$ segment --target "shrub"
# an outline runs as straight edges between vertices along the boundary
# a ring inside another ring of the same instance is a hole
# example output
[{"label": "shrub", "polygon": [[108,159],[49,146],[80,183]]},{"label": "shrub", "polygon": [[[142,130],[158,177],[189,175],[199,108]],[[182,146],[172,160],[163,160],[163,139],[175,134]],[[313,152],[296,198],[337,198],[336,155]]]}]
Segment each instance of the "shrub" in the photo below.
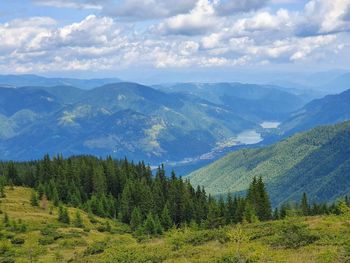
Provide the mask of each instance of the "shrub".
[{"label": "shrub", "polygon": [[316,235],[312,234],[310,230],[305,225],[293,223],[288,222],[290,223],[287,223],[283,224],[282,228],[280,229],[276,239],[272,241],[272,246],[277,247],[288,248],[292,248],[294,249],[311,244],[318,240],[320,238]]},{"label": "shrub", "polygon": [[54,239],[52,236],[44,236],[46,237],[39,238],[38,243],[41,245],[48,245],[53,244],[55,240]]},{"label": "shrub", "polygon": [[4,256],[11,251],[11,247],[9,243],[6,241],[2,241],[4,242],[0,242],[0,256]]},{"label": "shrub", "polygon": [[96,242],[91,245],[84,251],[84,255],[89,256],[87,255],[92,255],[99,254],[103,253],[106,247],[106,243],[104,242]]},{"label": "shrub", "polygon": [[63,248],[75,248],[79,246],[86,246],[87,244],[87,242],[83,239],[73,239],[69,240],[62,240],[59,245]]},{"label": "shrub", "polygon": [[20,245],[25,243],[25,239],[24,239],[20,237],[14,237],[11,241],[12,244]]},{"label": "shrub", "polygon": [[0,259],[0,263],[15,263],[15,260],[12,258],[6,257],[8,258],[4,258]]}]

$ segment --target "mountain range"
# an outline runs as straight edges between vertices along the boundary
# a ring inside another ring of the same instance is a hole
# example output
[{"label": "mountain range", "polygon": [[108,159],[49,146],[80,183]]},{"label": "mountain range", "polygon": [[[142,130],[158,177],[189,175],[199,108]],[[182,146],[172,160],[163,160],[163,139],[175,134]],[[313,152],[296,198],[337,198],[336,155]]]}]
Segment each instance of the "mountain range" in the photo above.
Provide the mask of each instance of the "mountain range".
[{"label": "mountain range", "polygon": [[83,89],[90,89],[110,83],[116,83],[122,81],[118,78],[113,78],[91,79],[64,78],[53,78],[38,76],[36,75],[26,74],[24,75],[0,75],[0,87],[12,87],[35,86],[45,87],[60,86],[72,86],[77,87]]},{"label": "mountain range", "polygon": [[[134,83],[119,82],[90,89],[82,89],[71,86],[30,86],[18,88],[0,88],[0,150],[2,159],[28,159],[39,158],[45,153],[71,155],[86,153],[102,156],[124,157],[125,154],[130,158],[155,163],[195,159],[214,150],[219,152],[226,147],[257,142],[262,139],[258,132],[264,130],[259,124],[266,118],[270,119],[274,113],[280,121],[287,111],[293,111],[303,104],[303,99],[293,94],[276,89],[256,86],[246,89],[235,84],[235,89],[239,90],[239,96],[235,97],[236,107],[229,104],[211,101],[195,94],[179,92],[166,92],[146,86]],[[254,109],[245,105],[252,105],[257,99],[261,102]],[[273,113],[270,107],[271,102],[276,105]],[[280,102],[283,97],[283,105],[289,105],[286,110]],[[256,95],[249,101],[249,93]],[[265,114],[258,114],[259,109]],[[276,113],[280,110],[281,114]]]},{"label": "mountain range", "polygon": [[[311,101],[313,95],[307,91],[301,92],[299,90],[271,85],[260,85],[233,83],[183,83],[148,86],[127,82],[107,83],[117,79],[105,79],[87,80],[56,78],[52,79],[31,75],[12,76],[0,76],[4,87],[0,88],[0,159],[24,160],[41,158],[45,153],[54,154],[62,153],[66,156],[84,154],[103,156],[110,155],[116,158],[127,157],[134,160],[144,160],[152,165],[163,163],[171,169],[175,168],[179,175],[184,175],[209,163],[232,151],[270,144],[295,133],[323,124],[331,124],[349,119],[349,91],[338,95],[334,95]],[[16,87],[21,84],[27,84],[23,87]],[[74,84],[80,88],[75,87],[66,83]]]},{"label": "mountain range", "polygon": [[350,193],[350,180],[348,173],[350,166],[350,121],[332,126],[326,126],[318,127],[306,132],[297,134],[271,146],[253,149],[246,149],[234,152],[215,162],[188,175],[187,177],[193,185],[199,185],[204,186],[207,192],[213,195],[225,194],[229,192],[238,193],[246,191],[253,177],[262,177],[266,184],[274,205],[280,205],[289,201],[299,201],[300,197],[304,192],[308,193],[310,201],[317,202],[329,202],[334,201],[338,198]]},{"label": "mountain range", "polygon": [[345,121],[350,119],[350,90],[348,90],[336,95],[328,95],[323,98],[314,100],[304,106],[300,109],[292,113],[288,119],[283,122],[279,129],[283,133],[289,135],[296,133],[294,132],[304,131],[317,126],[329,124],[333,124]]}]

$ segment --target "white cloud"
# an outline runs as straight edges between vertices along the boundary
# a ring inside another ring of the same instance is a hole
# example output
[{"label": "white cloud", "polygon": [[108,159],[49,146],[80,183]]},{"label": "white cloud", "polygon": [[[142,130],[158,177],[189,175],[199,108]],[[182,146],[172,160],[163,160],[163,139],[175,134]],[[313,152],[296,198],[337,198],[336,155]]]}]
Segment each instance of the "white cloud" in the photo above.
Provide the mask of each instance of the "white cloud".
[{"label": "white cloud", "polygon": [[300,32],[300,34],[308,35],[317,34],[325,34],[341,32],[348,31],[350,30],[350,0],[311,0],[306,4],[305,9],[305,13],[303,19],[303,28]]},{"label": "white cloud", "polygon": [[[133,67],[154,67],[158,68],[181,67],[203,67],[257,65],[265,65],[275,63],[295,63],[314,60],[328,62],[327,57],[343,56],[350,48],[348,44],[348,34],[350,17],[348,0],[342,1],[310,0],[303,10],[291,11],[283,8],[276,10],[267,8],[256,10],[258,6],[257,1],[241,1],[242,7],[231,10],[236,13],[241,9],[254,11],[231,16],[218,11],[225,0],[197,0],[186,4],[173,8],[170,1],[162,1],[162,5],[156,7],[157,16],[166,18],[147,22],[146,26],[137,20],[131,23],[107,16],[90,15],[77,22],[63,25],[48,17],[36,17],[25,19],[16,19],[0,25],[0,71],[5,72],[42,72],[109,70]],[[86,4],[105,5],[109,0],[79,1]],[[145,0],[142,8],[153,6],[159,0]],[[138,0],[123,0],[121,4],[138,4]],[[299,31],[303,28],[304,32]]]},{"label": "white cloud", "polygon": [[82,0],[82,1],[62,0],[34,0],[34,3],[45,6],[50,6],[58,8],[65,8],[84,9],[93,9],[100,10],[103,8],[102,5],[96,3],[100,1]]},{"label": "white cloud", "polygon": [[216,6],[217,12],[221,15],[230,15],[241,12],[246,12],[254,10],[257,10],[263,7],[267,4],[268,0],[241,0],[237,1],[227,0],[222,0],[217,3],[217,8]]},{"label": "white cloud", "polygon": [[186,13],[193,9],[197,1],[198,0],[180,0],[175,2],[172,0],[123,0],[121,1],[111,1],[107,3],[104,7],[103,11],[108,15],[114,16],[118,18],[125,18],[129,20],[138,19],[153,19],[173,16],[179,14]]},{"label": "white cloud", "polygon": [[157,31],[166,34],[170,34],[193,35],[202,34],[218,26],[219,20],[215,15],[214,3],[208,0],[198,0],[196,6],[187,14],[181,14],[167,19],[163,22],[157,27]]}]

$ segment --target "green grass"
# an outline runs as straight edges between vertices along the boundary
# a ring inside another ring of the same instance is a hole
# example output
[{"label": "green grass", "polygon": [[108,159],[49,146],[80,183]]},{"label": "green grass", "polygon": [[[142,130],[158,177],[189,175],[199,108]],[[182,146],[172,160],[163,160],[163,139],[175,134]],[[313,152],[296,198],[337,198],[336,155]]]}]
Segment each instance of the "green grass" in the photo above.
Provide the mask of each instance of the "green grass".
[{"label": "green grass", "polygon": [[[131,234],[128,227],[114,220],[108,220],[96,217],[97,223],[92,225],[87,214],[80,210],[86,229],[75,228],[71,225],[60,224],[57,220],[57,207],[50,213],[50,201],[45,210],[41,207],[32,207],[30,203],[31,189],[16,186],[14,190],[6,189],[6,198],[1,198],[0,231],[0,262],[31,262],[60,262],[171,262],[239,262],[239,258],[253,262],[321,262],[350,262],[350,211],[338,217],[334,215],[311,217],[291,217],[284,220],[229,226],[219,229],[206,230],[187,227],[180,229],[173,229],[159,237],[139,239]],[[6,212],[9,216],[11,224],[20,219],[28,228],[24,231],[15,230],[5,226],[3,219]],[[112,232],[99,232],[96,228],[107,221],[112,225]],[[76,212],[76,208],[68,208],[72,220]]]}]

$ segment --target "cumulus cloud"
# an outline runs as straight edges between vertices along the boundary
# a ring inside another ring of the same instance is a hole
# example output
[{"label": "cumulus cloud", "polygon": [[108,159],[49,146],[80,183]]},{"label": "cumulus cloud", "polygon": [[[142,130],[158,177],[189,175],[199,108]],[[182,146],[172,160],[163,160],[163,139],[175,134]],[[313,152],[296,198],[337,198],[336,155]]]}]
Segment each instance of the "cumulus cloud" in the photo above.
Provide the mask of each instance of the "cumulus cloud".
[{"label": "cumulus cloud", "polygon": [[73,1],[69,0],[33,0],[35,4],[36,4],[44,6],[50,6],[60,8],[65,8],[84,9],[93,9],[100,10],[104,7],[101,4],[104,2],[100,0],[77,0]]},{"label": "cumulus cloud", "polygon": [[[179,0],[175,2],[172,0],[32,0],[37,4],[62,8],[96,9],[102,10],[103,14],[119,18],[123,18],[129,20],[139,20],[150,19],[167,18],[181,14],[185,14],[191,11],[198,4],[198,0]],[[210,0],[210,3],[214,5],[218,16],[224,16],[231,15],[242,12],[247,12],[259,9],[265,6],[270,1],[268,0]]]},{"label": "cumulus cloud", "polygon": [[[162,68],[177,67],[208,67],[221,66],[264,65],[268,63],[298,63],[299,61],[316,60],[345,53],[349,49],[348,36],[350,17],[349,0],[310,0],[303,9],[298,10],[260,8],[264,6],[266,1],[250,1],[208,0],[180,1],[176,7],[170,1],[150,0],[143,1],[135,0],[121,0],[118,5],[125,6],[112,16],[107,16],[103,10],[73,23],[63,24],[48,17],[34,17],[26,19],[16,19],[0,24],[0,69],[4,72],[38,72],[74,70],[95,71],[119,69],[133,66]],[[103,7],[113,0],[93,0],[79,1],[51,0],[49,2],[63,3],[62,8],[67,3],[95,5]],[[135,20],[126,22],[117,18],[125,15],[134,19],[160,18],[146,23]],[[150,12],[143,12],[148,8]]]},{"label": "cumulus cloud", "polygon": [[252,11],[253,10],[257,10],[263,7],[267,4],[268,0],[242,0],[238,1],[226,0],[222,0],[217,3],[217,7],[216,7],[218,14],[223,15],[231,15],[235,13]]},{"label": "cumulus cloud", "polygon": [[348,31],[350,30],[350,1],[346,0],[311,0],[306,4],[305,8],[305,12],[302,18],[303,19],[302,28],[299,33],[301,35],[326,34]]},{"label": "cumulus cloud", "polygon": [[213,3],[208,0],[198,0],[196,6],[187,14],[181,14],[167,19],[158,26],[157,29],[160,32],[164,34],[172,34],[193,35],[202,34],[218,26],[219,20],[215,15],[215,11]]},{"label": "cumulus cloud", "polygon": [[175,2],[172,0],[124,0],[120,1],[109,1],[104,7],[103,11],[107,14],[118,18],[135,19],[154,19],[168,17],[173,16],[179,14],[186,13],[193,9],[197,2],[197,0],[180,0]]}]

